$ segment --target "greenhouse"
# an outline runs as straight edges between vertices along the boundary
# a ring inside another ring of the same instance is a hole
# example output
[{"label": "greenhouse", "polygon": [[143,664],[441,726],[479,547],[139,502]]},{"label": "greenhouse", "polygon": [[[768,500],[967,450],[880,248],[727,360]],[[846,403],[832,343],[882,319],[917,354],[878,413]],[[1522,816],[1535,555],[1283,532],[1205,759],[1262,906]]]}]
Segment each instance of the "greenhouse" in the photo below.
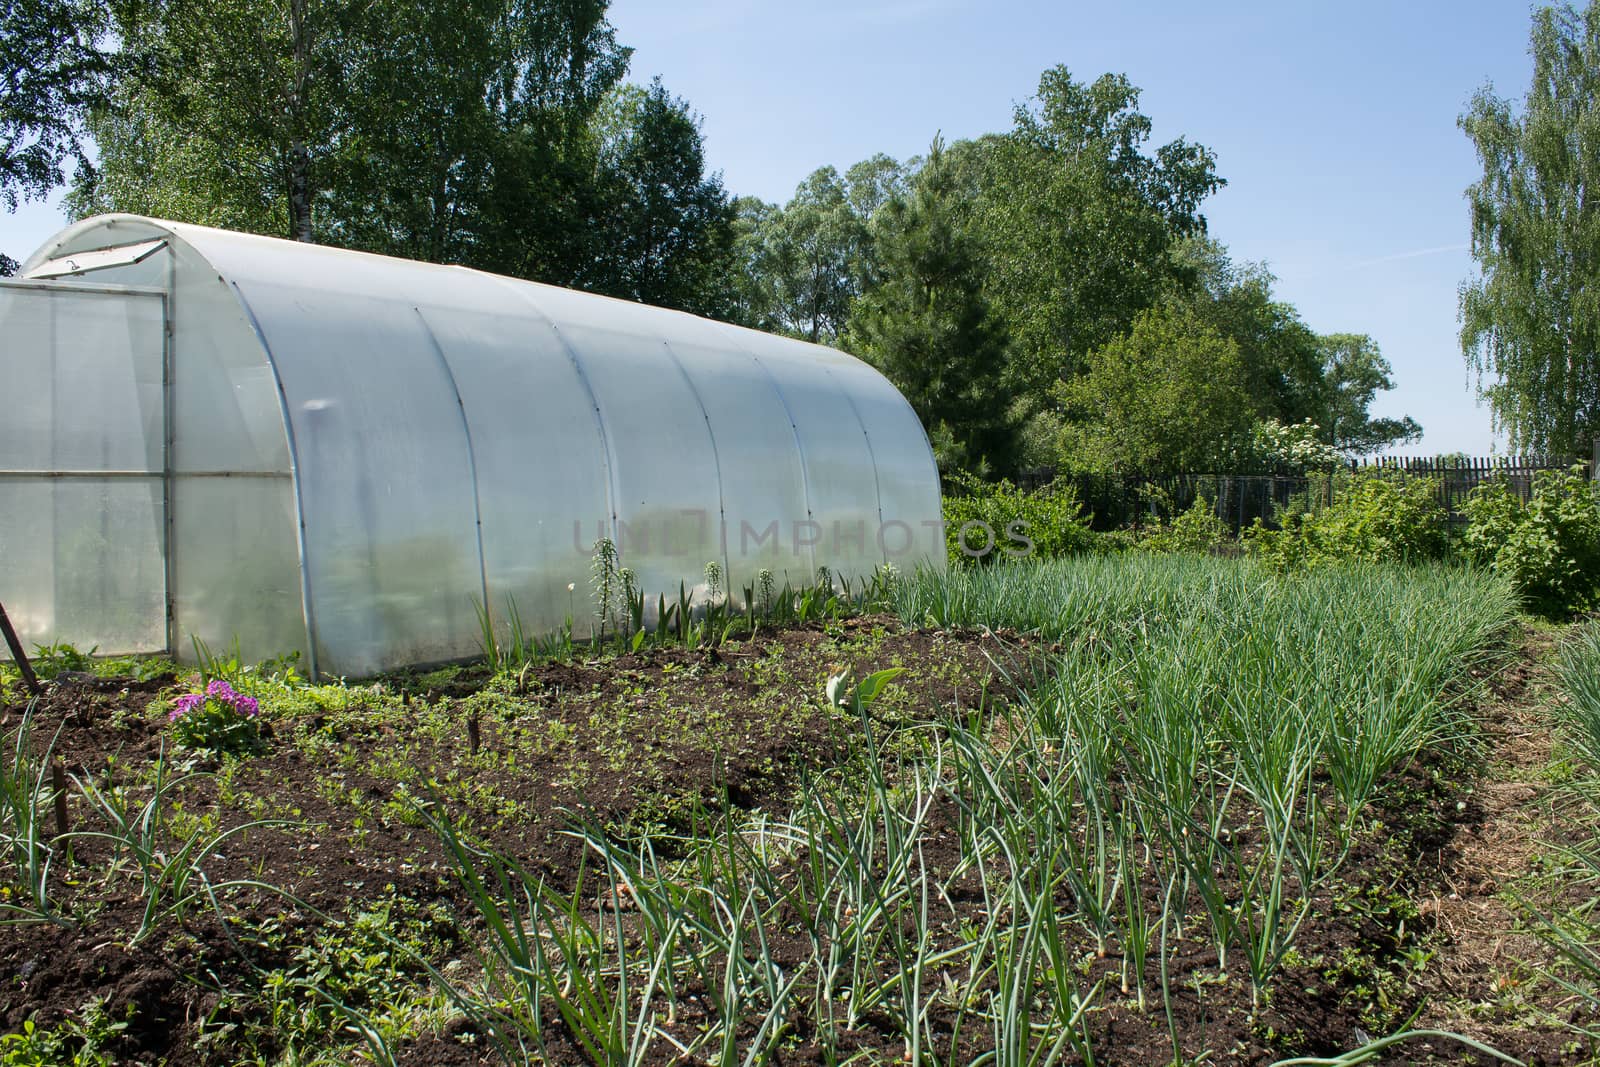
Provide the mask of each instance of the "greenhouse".
[{"label": "greenhouse", "polygon": [[595,542],[608,538],[647,594],[706,593],[708,562],[737,601],[762,570],[799,585],[825,567],[839,579],[860,579],[882,566],[944,565],[938,475],[925,433],[905,398],[873,368],[841,352],[662,309],[471,271],[118,214],[87,219],[59,233],[24,263],[19,279],[0,284],[0,330],[8,418],[0,423],[0,598],[27,642],[67,641],[104,653],[189,651],[193,638],[258,659],[298,649],[313,674],[360,677],[388,668],[466,659],[482,649],[477,605],[515,603],[529,630],[588,629],[594,610],[589,578]]}]

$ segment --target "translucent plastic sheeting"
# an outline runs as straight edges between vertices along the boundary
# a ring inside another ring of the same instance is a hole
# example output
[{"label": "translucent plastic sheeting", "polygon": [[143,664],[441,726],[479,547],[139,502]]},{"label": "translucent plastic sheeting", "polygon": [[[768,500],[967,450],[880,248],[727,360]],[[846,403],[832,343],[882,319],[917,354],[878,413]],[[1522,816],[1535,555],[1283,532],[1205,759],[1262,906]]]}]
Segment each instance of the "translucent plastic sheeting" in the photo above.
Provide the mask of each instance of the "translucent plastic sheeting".
[{"label": "translucent plastic sheeting", "polygon": [[939,514],[928,515],[927,487],[938,482],[937,466],[918,419],[907,400],[878,374],[855,360],[839,359],[838,354],[822,348],[819,359],[829,358],[828,371],[846,394],[869,439],[875,464],[881,520],[874,540],[888,562],[904,573],[920,565],[942,566],[945,559],[945,541]]},{"label": "translucent plastic sheeting", "polygon": [[513,603],[526,626],[537,632],[556,631],[570,614],[579,633],[588,632],[590,553],[594,539],[609,532],[608,472],[595,404],[562,342],[548,322],[510,301],[505,315],[433,309],[421,313],[452,370],[471,432],[482,522],[485,572],[491,612],[504,625]]},{"label": "translucent plastic sheeting", "polygon": [[[876,464],[867,436],[851,400],[825,362],[788,349],[762,351],[759,357],[786,400],[799,439],[809,496],[810,516],[803,540],[810,542],[818,564],[828,566],[835,577],[857,579],[871,575],[887,559],[876,541],[882,520]],[[810,576],[790,574],[796,582]],[[840,362],[849,357],[832,354]]]},{"label": "translucent plastic sheeting", "polygon": [[237,640],[246,657],[258,659],[307,649],[297,545],[293,482],[289,477],[178,475],[173,479],[174,598],[177,654],[191,654],[191,636],[199,636],[219,652]]},{"label": "translucent plastic sheeting", "polygon": [[163,300],[159,294],[67,290],[23,285],[0,285],[0,335],[7,339],[0,365],[10,403],[0,426],[0,596],[25,641],[40,644],[59,640],[104,653],[159,651],[167,646],[164,507]]},{"label": "translucent plastic sheeting", "polygon": [[713,347],[689,341],[673,340],[669,347],[691,381],[719,444],[721,514],[716,518],[729,576],[724,588],[738,599],[745,587],[755,585],[760,570],[770,570],[780,586],[785,575],[809,575],[813,569],[811,549],[802,543],[809,539],[804,475],[794,429],[776,385],[753,355],[731,346]]},{"label": "translucent plastic sheeting", "polygon": [[[176,472],[273,472],[288,475],[290,462],[277,382],[233,287],[215,274],[192,248],[179,243],[170,254],[178,258],[178,268],[172,272],[173,314],[172,371],[175,426],[173,464]],[[297,592],[293,613],[300,616]],[[166,251],[146,262],[167,257]],[[304,636],[292,647],[304,645]]]},{"label": "translucent plastic sheeting", "polygon": [[780,582],[808,583],[822,565],[839,577],[864,578],[883,562],[943,564],[937,471],[910,407],[880,374],[842,353],[670,311],[485,274],[128,216],[77,223],[30,259],[30,265],[111,246],[170,239],[141,260],[95,271],[96,280],[159,286],[169,294],[173,589],[178,644],[192,631],[224,645],[236,634],[248,657],[307,647],[322,674],[348,675],[477,655],[481,637],[473,599],[486,599],[504,634],[508,598],[532,632],[556,630],[569,615],[581,634],[594,617],[589,561],[595,540],[610,536],[646,594],[705,593],[705,564],[721,565],[723,590],[737,599],[765,568]]},{"label": "translucent plastic sheeting", "polygon": [[[172,403],[174,417],[172,467],[177,472],[289,472],[289,457],[276,380],[234,289],[196,249],[184,241],[159,241],[161,249],[136,263],[96,272],[89,282],[114,280],[118,284],[166,289],[172,337],[170,346]],[[143,247],[166,233],[146,220],[120,219],[105,224],[104,230]],[[107,232],[99,232],[96,243],[106,238]]]},{"label": "translucent plastic sheeting", "polygon": [[42,644],[65,640],[84,651],[97,650],[100,654],[154,652],[166,649],[164,560],[162,552],[162,487],[159,477],[46,479],[4,474],[0,479],[0,596],[25,643]]},{"label": "translucent plastic sheeting", "polygon": [[578,354],[606,427],[613,463],[613,504],[616,518],[615,539],[621,563],[634,570],[639,586],[653,603],[661,593],[674,600],[682,583],[690,590],[701,584],[706,563],[726,564],[718,533],[722,509],[715,441],[692,388],[662,340],[568,323],[559,327],[560,335]]},{"label": "translucent plastic sheeting", "polygon": [[473,472],[461,407],[445,364],[415,309],[399,302],[251,280],[238,287],[265,343],[283,390],[297,462],[311,618],[319,670],[358,677],[401,663],[429,663],[470,656],[479,650],[473,599],[483,596]]},{"label": "translucent plastic sheeting", "polygon": [[46,472],[117,471],[160,472],[163,468],[163,299],[156,294],[113,294],[91,291],[75,292],[59,287],[7,286],[0,293],[0,337],[6,338],[3,371],[6,395],[13,399],[0,423],[0,468]]}]

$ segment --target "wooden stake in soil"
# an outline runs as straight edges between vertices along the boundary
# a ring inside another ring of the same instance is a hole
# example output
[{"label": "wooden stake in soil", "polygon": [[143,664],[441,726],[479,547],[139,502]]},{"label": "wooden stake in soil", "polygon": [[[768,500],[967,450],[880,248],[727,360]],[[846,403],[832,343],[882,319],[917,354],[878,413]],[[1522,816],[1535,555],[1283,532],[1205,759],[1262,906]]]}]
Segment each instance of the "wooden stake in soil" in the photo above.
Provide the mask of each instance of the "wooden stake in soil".
[{"label": "wooden stake in soil", "polygon": [[467,729],[469,744],[469,754],[475,757],[478,753],[480,744],[479,719],[476,710],[469,714],[467,721]]},{"label": "wooden stake in soil", "polygon": [[19,668],[29,692],[36,697],[41,694],[41,688],[37,678],[4,609],[0,603],[0,629],[10,650],[13,659]]},{"label": "wooden stake in soil", "polygon": [[69,822],[66,781],[61,757],[55,756],[51,764],[52,787],[54,792],[54,811],[58,835],[66,835],[69,830]]}]

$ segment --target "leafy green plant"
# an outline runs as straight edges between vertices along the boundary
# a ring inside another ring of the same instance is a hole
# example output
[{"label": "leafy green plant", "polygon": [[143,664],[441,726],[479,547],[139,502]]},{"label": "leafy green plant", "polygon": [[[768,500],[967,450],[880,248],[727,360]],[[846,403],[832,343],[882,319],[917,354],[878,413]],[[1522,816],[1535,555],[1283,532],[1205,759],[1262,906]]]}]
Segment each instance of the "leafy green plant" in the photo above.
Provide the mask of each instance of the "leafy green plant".
[{"label": "leafy green plant", "polygon": [[[1590,847],[1565,850],[1569,865],[1565,873],[1574,884],[1587,888],[1591,895],[1587,905],[1560,918],[1550,915],[1526,899],[1520,901],[1541,938],[1554,949],[1565,965],[1562,972],[1552,972],[1549,976],[1576,999],[1585,1003],[1595,1012],[1600,1012],[1600,923],[1592,912],[1597,898],[1593,894],[1600,890],[1600,853]],[[1594,1038],[1600,1038],[1600,1026],[1583,1027],[1577,1024],[1576,1028]]]},{"label": "leafy green plant", "polygon": [[258,683],[264,683],[273,687],[292,689],[307,685],[305,678],[298,673],[299,651],[293,651],[253,664],[248,663],[243,659],[237,635],[223,653],[217,653],[200,636],[191,634],[191,640],[202,681],[206,684],[219,679],[238,689],[252,688]]},{"label": "leafy green plant", "polygon": [[1462,542],[1470,560],[1508,575],[1533,611],[1560,618],[1600,603],[1600,492],[1579,466],[1566,471],[1539,471],[1526,504],[1503,480],[1475,488],[1464,508],[1470,520]]},{"label": "leafy green plant", "polygon": [[[946,725],[956,751],[954,788],[971,857],[1002,856],[1001,868],[1031,879],[1029,893],[1065,891],[1074,904],[1071,918],[1103,946],[1114,937],[1140,958],[1174,925],[1195,923],[1172,901],[1196,901],[1223,968],[1242,960],[1259,1005],[1309,916],[1313,890],[1347,858],[1360,814],[1382,775],[1435,739],[1459,731],[1459,714],[1441,694],[1474,654],[1495,641],[1515,609],[1510,583],[1481,572],[1447,568],[1326,567],[1287,579],[1252,563],[1197,557],[1100,557],[914,575],[897,598],[903,616],[957,626],[1009,627],[1071,642],[1045,685],[998,725],[1004,751],[957,723]],[[1158,915],[1145,910],[1147,894],[1126,889],[1148,869],[1168,888]],[[1051,864],[1049,871],[1029,869],[1029,856]]]},{"label": "leafy green plant", "polygon": [[[1560,884],[1579,904],[1571,907],[1560,898],[1546,905],[1520,893],[1514,894],[1535,931],[1556,953],[1562,964],[1545,972],[1547,977],[1590,1010],[1588,1025],[1576,1011],[1566,1021],[1591,1040],[1600,1040],[1600,1026],[1592,1021],[1600,1017],[1600,912],[1600,849],[1593,839],[1583,844],[1558,849]],[[1600,619],[1593,619],[1577,627],[1561,649],[1554,669],[1560,698],[1552,711],[1592,776],[1600,776]],[[1575,800],[1593,814],[1595,777],[1575,783]]]},{"label": "leafy green plant", "polygon": [[94,655],[99,646],[91,647],[86,653],[70,643],[37,644],[31,662],[36,675],[43,680],[54,679],[64,672],[92,672],[95,664]]},{"label": "leafy green plant", "polygon": [[497,674],[506,666],[506,656],[498,636],[494,619],[488,605],[473,596],[472,601],[479,624],[479,643],[484,659],[491,671]]},{"label": "leafy green plant", "polygon": [[[470,843],[457,826],[438,817],[427,804],[418,804],[418,816],[436,832],[451,859],[471,907],[486,931],[481,953],[491,1000],[478,999],[450,986],[451,997],[468,1010],[480,1028],[509,1060],[526,1059],[534,1050],[543,1051],[547,1004],[588,1056],[596,1063],[629,1064],[640,1062],[658,1038],[648,1004],[672,971],[670,963],[651,967],[641,989],[635,993],[621,930],[622,883],[612,880],[609,885],[611,906],[595,910],[582,875],[569,895],[536,878],[513,860]],[[670,955],[676,943],[676,932],[656,949]]]},{"label": "leafy green plant", "polygon": [[757,574],[757,586],[760,597],[760,607],[764,618],[771,618],[774,601],[775,580],[773,572],[768,568],[762,568]]},{"label": "leafy green plant", "polygon": [[645,594],[640,587],[636,571],[630,567],[622,567],[616,572],[620,587],[622,628],[617,632],[619,641],[627,642],[630,634],[635,636],[644,632]]},{"label": "leafy green plant", "polygon": [[107,1047],[128,1025],[127,1019],[119,1020],[109,1014],[101,1001],[95,1000],[85,1005],[78,1018],[69,1020],[57,1029],[40,1029],[32,1018],[24,1021],[20,1032],[0,1036],[0,1067],[113,1067],[117,1061]]},{"label": "leafy green plant", "polygon": [[1271,1067],[1360,1067],[1365,1064],[1380,1063],[1380,1054],[1409,1041],[1425,1040],[1448,1041],[1497,1061],[1521,1067],[1522,1062],[1484,1043],[1458,1033],[1429,1029],[1415,1029],[1405,1028],[1391,1035],[1371,1040],[1341,1055],[1329,1057],[1297,1057],[1276,1061]]},{"label": "leafy green plant", "polygon": [[204,692],[183,694],[175,699],[169,717],[174,737],[179,746],[187,749],[209,751],[217,754],[254,752],[260,748],[259,704],[256,698],[239,693],[227,682],[219,678],[211,681]]},{"label": "leafy green plant", "polygon": [[1322,440],[1320,436],[1321,427],[1308,418],[1299,423],[1286,424],[1275,417],[1256,421],[1252,429],[1249,457],[1259,463],[1282,465],[1300,469],[1331,470],[1340,465],[1343,456],[1336,448]]},{"label": "leafy green plant", "polygon": [[530,639],[532,658],[542,660],[568,660],[572,658],[575,647],[572,618],[570,614],[565,617],[561,628],[547,636],[533,635]]},{"label": "leafy green plant", "polygon": [[505,606],[508,633],[504,644],[500,639],[495,621],[488,605],[472,598],[480,629],[480,645],[485,661],[493,673],[518,669],[529,662],[538,647],[527,632],[514,596],[506,595]]},{"label": "leafy green plant", "polygon": [[207,642],[197,635],[191,634],[191,642],[203,683],[221,679],[231,685],[242,684],[245,666],[237,637],[233,641],[231,648],[220,654],[214,652]]},{"label": "leafy green plant", "polygon": [[1564,700],[1558,707],[1557,714],[1567,727],[1571,740],[1593,772],[1600,775],[1600,620],[1592,620],[1577,629],[1562,649],[1556,667],[1556,677]]},{"label": "leafy green plant", "polygon": [[444,997],[429,988],[426,961],[438,959],[457,939],[451,912],[441,904],[423,904],[394,892],[392,885],[378,900],[352,904],[343,915],[327,915],[291,896],[287,900],[298,914],[317,914],[320,924],[314,941],[303,943],[301,928],[280,915],[239,923],[237,942],[273,963],[254,971],[255,982],[241,988],[224,990],[215,1014],[229,1021],[202,1027],[202,1043],[240,1063],[268,1056],[277,1063],[334,1062],[328,1053],[330,1043],[346,1059],[333,1036],[360,1035],[375,1063],[394,1063],[393,1047],[424,1029],[427,1016],[444,1006]]},{"label": "leafy green plant", "polygon": [[1090,552],[1095,547],[1095,538],[1074,488],[1064,483],[1028,493],[1005,480],[991,484],[959,472],[947,479],[943,510],[949,560],[993,563],[999,559],[1029,557],[1048,559]]},{"label": "leafy green plant", "polygon": [[1336,489],[1334,503],[1315,509],[1302,503],[1279,514],[1280,529],[1273,530],[1259,521],[1246,533],[1246,541],[1256,555],[1278,569],[1351,561],[1374,563],[1417,562],[1447,558],[1452,548],[1448,514],[1439,500],[1436,479],[1412,477],[1401,471],[1382,469],[1355,473],[1346,485]]},{"label": "leafy green plant", "polygon": [[608,627],[614,627],[619,598],[623,588],[618,564],[619,558],[615,542],[603,536],[594,543],[591,558],[591,581],[595,604],[595,618],[598,626],[593,636],[597,643],[603,638]]},{"label": "leafy green plant", "polygon": [[1215,512],[1212,502],[1198,495],[1190,508],[1174,517],[1170,522],[1163,523],[1137,543],[1137,547],[1145,551],[1163,553],[1204,553],[1231,541],[1228,526]]},{"label": "leafy green plant", "polygon": [[148,799],[139,804],[127,786],[97,785],[92,779],[73,776],[90,809],[91,817],[98,819],[106,829],[73,831],[67,838],[100,841],[112,849],[107,880],[121,876],[130,864],[138,877],[144,906],[140,922],[127,943],[132,947],[150,936],[169,915],[182,925],[189,908],[201,900],[214,901],[216,892],[234,882],[213,883],[204,869],[207,860],[230,842],[254,829],[292,825],[285,819],[258,819],[220,831],[208,820],[183,820],[181,830],[175,816],[180,809],[179,797],[190,784],[215,777],[202,771],[174,775],[164,753],[156,759]]}]

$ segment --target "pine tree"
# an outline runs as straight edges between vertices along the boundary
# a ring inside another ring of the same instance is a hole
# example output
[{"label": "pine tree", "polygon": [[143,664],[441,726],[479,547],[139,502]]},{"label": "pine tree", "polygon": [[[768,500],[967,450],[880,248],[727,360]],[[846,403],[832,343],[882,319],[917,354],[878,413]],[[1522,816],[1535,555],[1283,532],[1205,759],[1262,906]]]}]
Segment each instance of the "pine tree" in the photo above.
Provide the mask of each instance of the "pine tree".
[{"label": "pine tree", "polygon": [[976,470],[1008,465],[1014,431],[1001,378],[1007,355],[1008,334],[984,293],[986,270],[941,139],[936,138],[909,194],[893,198],[875,215],[875,265],[850,318],[849,343],[901,389],[933,438],[942,468]]}]

